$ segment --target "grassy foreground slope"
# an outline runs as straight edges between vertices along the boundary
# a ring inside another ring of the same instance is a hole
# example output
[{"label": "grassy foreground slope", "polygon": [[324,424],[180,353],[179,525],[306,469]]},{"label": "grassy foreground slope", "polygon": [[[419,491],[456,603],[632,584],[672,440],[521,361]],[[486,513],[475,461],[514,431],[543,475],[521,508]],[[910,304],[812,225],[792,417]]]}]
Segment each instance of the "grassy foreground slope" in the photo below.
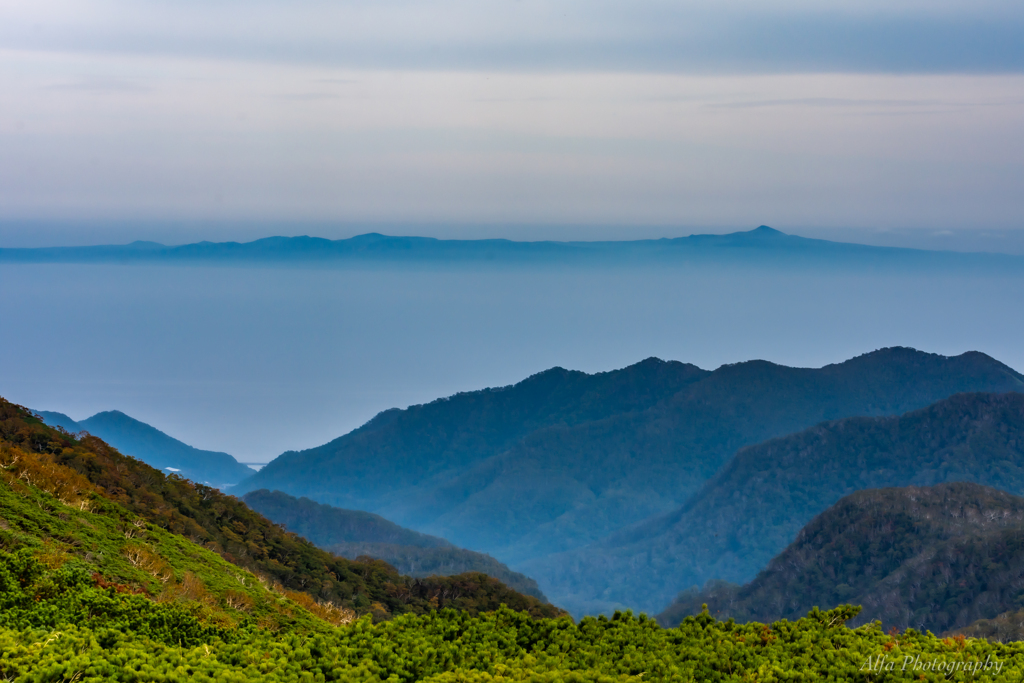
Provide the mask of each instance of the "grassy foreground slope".
[{"label": "grassy foreground slope", "polygon": [[341,509],[318,503],[307,498],[296,498],[282,492],[262,489],[245,494],[243,501],[262,515],[307,539],[331,553],[354,560],[365,556],[385,561],[404,575],[413,577],[448,576],[471,572],[479,572],[497,579],[514,590],[548,602],[534,580],[509,568],[488,555],[456,547],[444,539],[403,528],[373,513]]},{"label": "grassy foreground slope", "polygon": [[716,617],[759,622],[797,618],[816,605],[829,605],[848,601],[865,606],[855,623],[880,619],[884,626],[941,632],[969,626],[973,622],[1024,606],[1024,499],[978,484],[953,483],[931,486],[860,491],[844,498],[803,527],[795,540],[747,585],[714,584],[682,594],[658,619],[663,624],[678,624],[684,616],[699,613],[705,603]]},{"label": "grassy foreground slope", "polygon": [[[167,476],[142,462],[123,455],[94,436],[78,437],[45,425],[25,409],[0,399],[0,462],[9,500],[16,500],[20,490],[46,492],[66,506],[103,509],[112,504],[133,526],[122,531],[126,539],[139,529],[135,522],[166,532],[176,543],[210,551],[227,563],[265,578],[266,583],[362,614],[372,612],[377,619],[410,612],[424,612],[446,606],[475,612],[495,609],[502,603],[538,616],[557,616],[561,611],[534,598],[516,593],[496,580],[481,574],[416,579],[401,576],[394,568],[381,561],[358,562],[337,557],[270,522],[236,498],[176,476]],[[42,540],[66,537],[30,526],[20,532]],[[6,522],[10,527],[29,523],[23,510],[13,510]]]}]

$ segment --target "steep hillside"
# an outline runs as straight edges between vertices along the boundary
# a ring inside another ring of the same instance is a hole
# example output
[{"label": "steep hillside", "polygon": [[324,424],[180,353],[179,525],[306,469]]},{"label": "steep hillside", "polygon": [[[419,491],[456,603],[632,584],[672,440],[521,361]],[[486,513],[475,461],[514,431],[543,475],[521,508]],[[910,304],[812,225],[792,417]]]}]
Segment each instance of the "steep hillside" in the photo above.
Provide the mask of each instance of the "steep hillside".
[{"label": "steep hillside", "polygon": [[490,556],[457,547],[445,540],[406,529],[372,513],[339,509],[303,498],[296,498],[280,492],[262,489],[245,494],[243,501],[260,514],[309,540],[327,551],[353,560],[365,556],[385,561],[402,574],[411,577],[448,576],[471,572],[479,572],[497,579],[514,590],[547,602],[534,580],[510,569]]},{"label": "steep hillside", "polygon": [[274,629],[324,631],[327,623],[350,623],[356,616],[352,609],[332,605],[300,592],[289,591],[265,575],[241,569],[214,552],[167,531],[98,494],[85,478],[41,460],[31,461],[5,445],[0,447],[0,626],[8,628],[55,628],[66,618],[83,627],[97,629],[121,626],[164,643],[192,645],[214,637],[227,638],[229,630],[245,624]]},{"label": "steep hillside", "polygon": [[230,454],[197,449],[169,436],[149,425],[134,419],[118,411],[101,412],[87,419],[76,422],[64,414],[48,411],[39,411],[45,422],[52,426],[58,426],[72,433],[84,431],[98,437],[122,452],[130,455],[166,473],[174,472],[193,481],[218,488],[223,488],[235,484],[253,474],[254,470],[239,463]]},{"label": "steep hillside", "polygon": [[[556,616],[561,611],[534,598],[516,593],[496,580],[481,574],[415,579],[399,575],[392,567],[381,561],[355,562],[332,555],[263,518],[239,500],[214,489],[173,475],[167,476],[138,460],[124,456],[95,436],[80,437],[46,426],[25,409],[0,399],[0,452],[3,458],[3,477],[12,491],[25,484],[40,488],[68,505],[83,506],[111,502],[141,521],[207,549],[231,563],[289,591],[346,608],[360,614],[372,612],[382,619],[394,614],[428,611],[445,605],[474,612],[496,608],[502,603],[537,616]],[[125,527],[126,538],[137,532]],[[7,524],[21,523],[9,518]]]},{"label": "steep hillside", "polygon": [[680,589],[718,579],[739,583],[751,579],[791,542],[806,523],[845,496],[862,489],[901,486],[927,486],[944,482],[965,481],[994,486],[1017,495],[1024,494],[1024,394],[962,394],[896,418],[853,418],[825,423],[799,433],[743,449],[692,500],[678,510],[624,530],[594,545],[535,563],[526,563],[521,569],[536,578],[548,596],[573,610],[604,609],[624,603],[643,610],[660,611]]},{"label": "steep hillside", "polygon": [[684,592],[657,619],[664,625],[677,625],[687,615],[701,613],[703,603],[720,619],[766,622],[799,618],[810,609],[848,603],[864,605],[854,624],[880,620],[885,628],[928,630],[938,633],[969,626],[972,622],[1024,606],[1024,498],[973,483],[950,483],[933,486],[859,491],[840,500],[805,526],[793,542],[744,587],[720,583]]},{"label": "steep hillside", "polygon": [[[680,506],[739,448],[803,429],[824,420],[860,415],[895,415],[966,390],[1005,391],[1024,388],[1022,376],[981,353],[969,353],[951,358],[905,349],[886,349],[818,369],[788,368],[759,360],[726,366],[709,373],[683,364],[652,360],[615,372],[591,376],[553,369],[506,389],[474,392],[399,411],[386,412],[354,432],[317,449],[283,455],[241,485],[239,489],[273,488],[344,508],[369,510],[405,526],[493,555],[521,572],[526,561],[592,543],[623,527]],[[541,581],[546,594],[559,601]]]}]

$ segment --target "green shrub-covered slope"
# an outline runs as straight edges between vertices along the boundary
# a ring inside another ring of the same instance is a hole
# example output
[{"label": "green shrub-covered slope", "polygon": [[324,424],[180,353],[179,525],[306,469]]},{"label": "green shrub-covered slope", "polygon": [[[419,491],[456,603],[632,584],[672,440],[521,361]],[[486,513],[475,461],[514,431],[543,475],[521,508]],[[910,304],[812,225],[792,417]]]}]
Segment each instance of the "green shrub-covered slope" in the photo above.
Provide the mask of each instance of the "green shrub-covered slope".
[{"label": "green shrub-covered slope", "polygon": [[[849,630],[844,623],[857,609],[844,606],[828,612],[815,612],[795,622],[741,625],[717,621],[706,613],[688,618],[676,629],[663,629],[652,619],[617,613],[612,619],[587,617],[577,625],[569,617],[536,620],[506,608],[476,616],[448,609],[421,615],[408,614],[375,625],[368,616],[353,624],[327,627],[325,631],[270,630],[248,623],[230,630],[199,626],[185,607],[175,608],[119,595],[108,589],[107,593],[69,601],[86,604],[90,619],[38,619],[36,624],[0,626],[0,676],[13,681],[199,681],[387,681],[391,682],[590,681],[899,681],[1019,681],[1024,673],[1024,643],[998,644],[961,637],[942,639],[912,631],[886,634],[875,624]],[[87,582],[74,568],[36,572],[14,592],[44,594],[41,600],[28,599],[28,612],[45,610]]]}]

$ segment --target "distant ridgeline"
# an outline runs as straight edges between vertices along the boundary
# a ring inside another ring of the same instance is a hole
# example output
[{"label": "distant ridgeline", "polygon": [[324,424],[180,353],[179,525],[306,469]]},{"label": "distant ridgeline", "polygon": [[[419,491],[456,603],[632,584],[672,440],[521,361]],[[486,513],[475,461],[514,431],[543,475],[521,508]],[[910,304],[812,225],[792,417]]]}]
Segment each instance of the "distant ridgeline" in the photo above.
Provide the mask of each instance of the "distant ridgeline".
[{"label": "distant ridgeline", "polygon": [[445,240],[423,237],[389,236],[373,233],[337,240],[312,237],[271,237],[246,243],[228,242],[222,243],[204,242],[175,246],[142,241],[124,245],[0,249],[0,263],[72,263],[185,262],[217,264],[232,263],[287,263],[291,262],[337,264],[408,263],[577,264],[642,263],[691,264],[732,262],[749,263],[817,264],[830,267],[842,265],[960,267],[1024,271],[1024,256],[930,251],[841,243],[784,234],[765,225],[753,230],[722,235],[695,235],[670,239],[622,241],[520,242],[501,239]]},{"label": "distant ridgeline", "polygon": [[296,498],[280,492],[262,489],[250,492],[243,497],[244,502],[262,515],[330,552],[354,560],[364,556],[386,561],[402,574],[413,577],[448,576],[471,572],[479,572],[495,578],[516,591],[548,602],[534,580],[510,569],[490,556],[456,547],[444,539],[403,528],[373,513],[341,509],[317,503],[307,498]]},{"label": "distant ridgeline", "polygon": [[[533,578],[552,601],[576,614],[631,608],[660,612],[680,590],[716,578],[739,582],[752,578],[809,520],[845,495],[861,488],[935,483],[962,478],[999,486],[988,470],[946,467],[930,478],[905,474],[873,478],[849,467],[812,502],[775,507],[769,484],[763,510],[755,508],[762,496],[724,479],[749,457],[742,451],[723,469],[739,449],[800,431],[824,421],[851,417],[892,416],[920,409],[960,392],[1024,392],[1024,376],[976,351],[951,358],[894,347],[818,369],[789,368],[762,361],[728,365],[711,372],[687,364],[650,359],[621,370],[591,375],[555,368],[508,387],[459,394],[427,404],[383,412],[358,429],[321,447],[283,455],[234,489],[241,493],[267,487],[347,509],[368,510],[402,525],[493,556]],[[698,517],[718,485],[740,487],[741,492],[722,490],[722,527],[713,529]],[[779,529],[764,530],[757,520],[765,513],[782,514]],[[1001,400],[989,396],[961,399],[978,409]],[[795,467],[808,476],[822,476],[818,466],[802,462]],[[969,438],[955,430],[948,439]],[[975,455],[984,464],[988,450]],[[774,462],[759,455],[763,467]],[[745,501],[753,507],[733,510]]]},{"label": "distant ridgeline", "polygon": [[253,474],[254,470],[238,462],[230,454],[197,449],[169,436],[147,424],[134,419],[118,411],[101,412],[85,420],[76,422],[62,413],[47,411],[36,411],[48,425],[62,428],[72,433],[87,432],[102,439],[122,452],[130,455],[168,474],[172,472],[196,482],[219,488],[224,488],[235,484]]},{"label": "distant ridgeline", "polygon": [[1024,609],[1024,499],[992,488],[966,483],[950,483],[927,487],[872,489],[848,495],[819,515],[800,531],[795,540],[749,583],[743,586],[718,581],[683,593],[658,618],[663,625],[677,625],[687,615],[700,614],[705,603],[716,618],[764,622],[800,618],[816,605],[859,604],[865,609],[850,623],[859,625],[880,619],[884,628],[928,630],[938,633],[968,627],[980,618],[999,620],[999,615]]}]

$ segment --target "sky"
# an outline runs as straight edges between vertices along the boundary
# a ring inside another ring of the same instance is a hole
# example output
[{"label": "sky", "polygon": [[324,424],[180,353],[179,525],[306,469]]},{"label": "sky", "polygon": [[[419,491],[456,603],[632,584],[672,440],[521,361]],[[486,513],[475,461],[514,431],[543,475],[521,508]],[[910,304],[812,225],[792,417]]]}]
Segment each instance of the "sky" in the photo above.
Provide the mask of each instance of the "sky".
[{"label": "sky", "polygon": [[407,226],[406,233],[501,236],[660,236],[771,225],[792,232],[861,230],[878,235],[1017,231],[1022,224],[1024,166],[1024,4],[1008,1],[811,2],[802,0],[696,2],[579,0],[294,2],[263,0],[5,0],[0,9],[0,246],[90,242],[130,235],[177,243],[228,233],[234,238],[309,232],[353,233],[355,225]]},{"label": "sky", "polygon": [[[340,239],[369,231],[448,238],[631,239],[746,230],[765,224],[792,234],[882,245],[1024,254],[1024,4],[1017,0],[717,0],[416,0],[0,0],[0,248],[115,243],[147,238],[168,244],[306,234]],[[555,365],[594,372],[619,368],[652,355],[713,367],[756,357],[802,367],[837,362],[883,346],[906,345],[947,355],[980,349],[1022,371],[1020,302],[1024,278],[940,273],[556,272],[438,272],[3,265],[0,279],[0,395],[36,409],[64,411],[76,419],[116,408],[197,446],[264,462],[286,449],[316,446],[357,426],[380,410],[521,379]]]}]

